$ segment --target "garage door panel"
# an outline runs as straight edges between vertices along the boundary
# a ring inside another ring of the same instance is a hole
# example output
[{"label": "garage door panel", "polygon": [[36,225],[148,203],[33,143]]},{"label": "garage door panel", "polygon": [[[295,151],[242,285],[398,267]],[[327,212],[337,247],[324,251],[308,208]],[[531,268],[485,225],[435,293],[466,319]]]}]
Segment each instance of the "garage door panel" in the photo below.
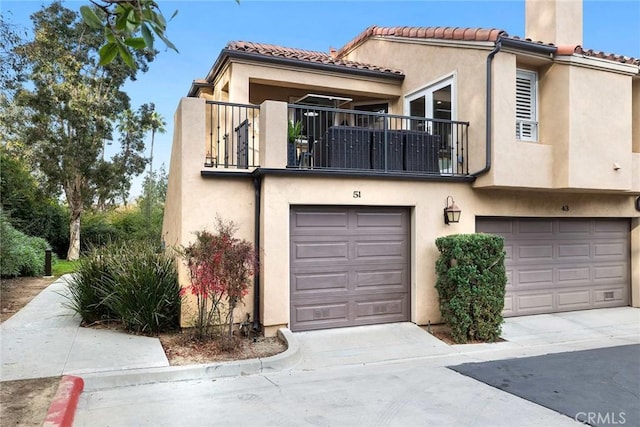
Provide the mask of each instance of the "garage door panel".
[{"label": "garage door panel", "polygon": [[507,280],[506,287],[507,289],[513,286],[513,270],[507,268],[506,271]]},{"label": "garage door panel", "polygon": [[518,234],[524,235],[526,239],[527,238],[536,237],[536,238],[553,235],[553,222],[549,220],[544,219],[540,220],[523,220],[519,222],[517,230]]},{"label": "garage door panel", "polygon": [[603,305],[618,304],[627,300],[628,297],[626,287],[622,286],[617,287],[601,288],[594,290],[594,302],[599,305]]},{"label": "garage door panel", "polygon": [[591,245],[588,243],[578,243],[562,242],[558,242],[558,259],[564,262],[580,260],[586,261],[590,261],[590,251]]},{"label": "garage door panel", "polygon": [[342,301],[334,302],[299,304],[292,311],[293,318],[292,321],[299,326],[299,330],[314,328],[331,327],[337,324],[343,324],[348,322],[349,303],[346,299]]},{"label": "garage door panel", "polygon": [[521,287],[533,288],[538,287],[545,287],[553,284],[553,269],[536,269],[534,270],[521,270],[517,272],[517,276],[518,280],[514,286]]},{"label": "garage door panel", "polygon": [[375,241],[358,241],[354,242],[355,246],[355,261],[372,259],[381,260],[400,260],[406,258],[407,246],[405,241],[397,240],[390,240],[386,241],[379,240]]},{"label": "garage door panel", "polygon": [[333,270],[332,272],[322,272],[299,274],[293,274],[293,288],[296,293],[302,294],[311,292],[342,291],[340,290],[347,291],[349,280],[349,274],[346,270],[341,272]]},{"label": "garage door panel", "polygon": [[355,301],[355,305],[356,321],[364,321],[368,323],[380,323],[398,321],[402,321],[407,310],[408,303],[406,294],[400,294],[396,295],[388,295],[383,298],[375,299],[363,299]]},{"label": "garage door panel", "polygon": [[[325,208],[294,208],[291,213],[290,276],[291,328],[295,331],[409,320],[409,233],[408,210],[400,208]],[[313,221],[314,215],[319,215],[324,226],[314,228]],[[325,209],[329,209],[332,215],[321,215]],[[345,216],[336,215],[340,210]],[[330,229],[329,224],[338,228]],[[302,217],[298,211],[306,213]]]},{"label": "garage door panel", "polygon": [[614,259],[619,259],[624,256],[624,255],[628,249],[627,248],[626,242],[620,241],[618,242],[604,243],[594,243],[594,258],[604,260],[613,258]]},{"label": "garage door panel", "polygon": [[389,287],[403,287],[406,282],[405,271],[404,267],[397,269],[385,269],[377,271],[366,271],[356,272],[356,287],[361,288],[372,289],[376,287],[384,287],[385,289]]},{"label": "garage door panel", "polygon": [[519,246],[517,253],[518,255],[517,262],[525,261],[538,263],[539,262],[547,262],[553,259],[553,245],[549,244],[545,245],[535,244],[526,244]]},{"label": "garage door panel", "polygon": [[356,227],[364,231],[369,228],[376,228],[376,233],[384,230],[381,229],[389,229],[394,232],[401,233],[406,229],[407,223],[405,219],[405,212],[378,212],[356,211],[355,212]]},{"label": "garage door panel", "polygon": [[560,286],[570,286],[574,282],[583,283],[590,280],[590,267],[588,266],[572,268],[557,268],[557,281]]},{"label": "garage door panel", "polygon": [[300,211],[295,211],[293,217],[294,229],[298,231],[305,231],[306,229],[319,230],[317,229],[329,230],[333,229],[344,230],[348,227],[348,216],[346,212],[342,211],[318,210],[302,210]]},{"label": "garage door panel", "polygon": [[595,220],[594,223],[594,231],[596,235],[601,234],[607,237],[616,237],[626,239],[630,230],[629,225],[627,221],[617,221]]},{"label": "garage door panel", "polygon": [[565,219],[558,223],[558,236],[561,236],[561,238],[570,237],[564,235],[571,234],[578,234],[581,236],[590,233],[592,229],[592,224],[581,219],[571,220],[573,219]]},{"label": "garage door panel", "polygon": [[626,306],[629,302],[629,279],[630,229],[628,220],[614,219],[557,218],[534,220],[527,218],[477,218],[477,232],[489,232],[493,230],[509,230],[508,233],[493,232],[505,238],[507,285],[503,315],[510,316],[603,307]]},{"label": "garage door panel", "polygon": [[523,295],[516,295],[517,305],[517,309],[519,313],[534,312],[543,312],[553,307],[553,292],[543,292],[541,293],[534,293]]},{"label": "garage door panel", "polygon": [[580,290],[568,291],[562,291],[557,293],[557,308],[561,310],[569,310],[588,309],[592,304],[591,298],[592,292],[588,289],[578,289]]},{"label": "garage door panel", "polygon": [[515,300],[512,295],[508,294],[505,297],[505,301],[504,305],[503,314],[505,316],[509,316],[516,312],[515,304]]},{"label": "garage door panel", "polygon": [[627,266],[624,264],[615,265],[599,266],[594,267],[594,281],[596,282],[609,281],[613,280],[614,281],[621,282],[626,281],[627,271]]},{"label": "garage door panel", "polygon": [[505,264],[507,264],[513,261],[513,257],[514,251],[513,245],[507,244],[506,241],[504,246],[505,254]]},{"label": "garage door panel", "polygon": [[330,242],[314,241],[309,242],[300,242],[293,245],[294,255],[296,261],[304,262],[305,261],[315,261],[320,262],[329,260],[334,261],[344,260],[348,259],[349,242],[345,241]]}]

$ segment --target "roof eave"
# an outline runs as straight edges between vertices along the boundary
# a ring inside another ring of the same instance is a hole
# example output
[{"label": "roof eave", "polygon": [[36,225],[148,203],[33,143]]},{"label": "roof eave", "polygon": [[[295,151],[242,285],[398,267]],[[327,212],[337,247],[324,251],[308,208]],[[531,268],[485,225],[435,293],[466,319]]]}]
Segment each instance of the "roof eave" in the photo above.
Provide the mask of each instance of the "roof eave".
[{"label": "roof eave", "polygon": [[224,48],[205,79],[210,82],[228,60],[233,59],[241,59],[295,67],[347,74],[379,78],[385,78],[400,81],[405,78],[404,74],[348,67],[341,65],[319,63],[310,61],[264,55],[256,53],[236,51]]}]

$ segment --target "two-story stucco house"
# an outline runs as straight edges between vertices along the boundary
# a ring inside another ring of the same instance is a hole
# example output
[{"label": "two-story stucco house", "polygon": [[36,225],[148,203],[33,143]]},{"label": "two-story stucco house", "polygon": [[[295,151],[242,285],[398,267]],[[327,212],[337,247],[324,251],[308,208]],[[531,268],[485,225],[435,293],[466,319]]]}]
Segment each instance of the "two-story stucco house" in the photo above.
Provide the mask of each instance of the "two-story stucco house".
[{"label": "two-story stucco house", "polygon": [[[504,315],[511,316],[640,304],[640,60],[582,48],[582,2],[551,1],[526,3],[526,40],[495,29],[370,27],[340,49],[324,53],[249,42],[228,43],[205,78],[195,81],[177,108],[163,234],[166,246],[189,244],[199,229],[214,229],[216,215],[238,224],[237,236],[252,241],[259,250],[259,271],[244,311],[254,314],[268,336],[284,325],[295,331],[401,321],[423,324],[440,322],[435,270],[437,237],[449,234],[487,232],[505,236],[508,278]],[[459,222],[445,222],[447,206],[460,210]],[[182,321],[188,324],[190,313],[186,303]],[[184,267],[180,273],[182,285],[189,283]]]}]

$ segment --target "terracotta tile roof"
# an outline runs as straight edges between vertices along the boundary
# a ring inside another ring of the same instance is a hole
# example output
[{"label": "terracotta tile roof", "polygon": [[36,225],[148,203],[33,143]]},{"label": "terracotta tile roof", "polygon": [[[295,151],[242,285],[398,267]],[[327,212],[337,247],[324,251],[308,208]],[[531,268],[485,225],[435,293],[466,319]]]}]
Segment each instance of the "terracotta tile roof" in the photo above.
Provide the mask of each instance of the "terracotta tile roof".
[{"label": "terracotta tile roof", "polygon": [[492,42],[496,41],[498,37],[508,35],[505,31],[497,29],[471,28],[451,27],[386,27],[370,26],[343,47],[337,52],[337,56],[340,57],[368,39],[372,37],[378,36],[410,38],[425,39],[434,39],[464,41],[487,41]]},{"label": "terracotta tile roof", "polygon": [[[498,29],[449,27],[386,27],[370,26],[339,50],[336,54],[338,58],[346,54],[354,48],[370,38],[377,36],[428,39],[436,39],[458,41],[496,42],[500,37],[513,39],[541,45],[554,47],[553,44],[515,36],[509,36],[506,31]],[[640,59],[633,58],[615,54],[586,50],[579,46],[563,46],[558,48],[557,55],[570,55],[574,53],[618,62],[640,65]]]},{"label": "terracotta tile roof", "polygon": [[591,49],[587,50],[583,49],[583,47],[579,45],[574,46],[572,45],[567,45],[563,46],[558,46],[557,55],[565,55],[569,56],[575,54],[618,62],[636,65],[640,65],[640,59],[612,53],[607,53],[600,51],[595,51]]},{"label": "terracotta tile roof", "polygon": [[284,47],[275,45],[249,42],[239,41],[234,41],[227,44],[226,49],[232,51],[236,51],[256,54],[265,56],[269,56],[314,63],[329,65],[343,66],[348,68],[392,74],[402,76],[403,72],[393,69],[370,64],[361,63],[342,59],[323,52]]},{"label": "terracotta tile roof", "polygon": [[[495,42],[500,38],[518,40],[543,46],[556,47],[552,44],[509,35],[503,30],[492,28],[430,27],[386,27],[370,26],[365,30],[338,50],[331,48],[329,53],[284,47],[275,45],[241,41],[234,41],[227,44],[226,50],[319,64],[342,66],[353,69],[377,72],[399,76],[404,76],[402,71],[385,67],[346,60],[344,56],[353,49],[367,40],[375,36],[421,39],[426,39],[460,41]],[[632,58],[626,56],[583,49],[581,46],[559,46],[556,55],[569,55],[576,54],[629,64],[640,65],[640,59]]]}]

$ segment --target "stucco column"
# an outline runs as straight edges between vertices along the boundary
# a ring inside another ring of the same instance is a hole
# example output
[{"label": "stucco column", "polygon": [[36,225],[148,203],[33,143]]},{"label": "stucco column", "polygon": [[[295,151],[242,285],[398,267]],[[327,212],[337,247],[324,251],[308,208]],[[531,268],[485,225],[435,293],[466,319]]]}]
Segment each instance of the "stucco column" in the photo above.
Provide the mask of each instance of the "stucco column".
[{"label": "stucco column", "polygon": [[640,307],[640,218],[632,218],[631,229],[631,302],[632,307]]},{"label": "stucco column", "polygon": [[265,168],[285,168],[287,163],[287,150],[288,136],[287,117],[288,113],[287,108],[287,103],[275,101],[266,101],[260,105],[260,116],[259,120],[260,132],[259,136],[261,155],[261,166]]},{"label": "stucco column", "polygon": [[[197,198],[193,194],[200,194],[197,187],[202,187],[203,182],[200,173],[204,162],[206,133],[205,126],[205,100],[200,98],[182,98],[174,116],[174,131],[168,180],[168,184],[163,223],[162,237],[167,247],[177,247],[188,244],[188,240],[193,238],[190,227],[193,227],[193,213],[198,207],[193,205]],[[184,304],[181,313],[181,326],[188,326],[192,318],[192,312],[186,308],[193,303],[193,297],[189,296]],[[180,285],[184,287],[189,285],[188,273],[183,262],[178,262],[178,272]]]}]

